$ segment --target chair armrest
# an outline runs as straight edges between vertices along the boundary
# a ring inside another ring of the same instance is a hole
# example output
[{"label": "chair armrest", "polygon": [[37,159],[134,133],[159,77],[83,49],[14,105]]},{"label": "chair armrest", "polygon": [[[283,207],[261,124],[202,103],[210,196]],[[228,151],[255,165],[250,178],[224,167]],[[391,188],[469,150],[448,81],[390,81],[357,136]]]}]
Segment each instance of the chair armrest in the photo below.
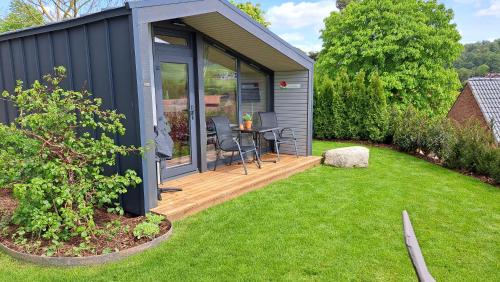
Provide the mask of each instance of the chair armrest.
[{"label": "chair armrest", "polygon": [[284,127],[286,128],[281,128],[279,135],[281,137],[282,137],[284,132],[290,132],[293,138],[295,139],[295,134],[293,128],[289,127]]}]

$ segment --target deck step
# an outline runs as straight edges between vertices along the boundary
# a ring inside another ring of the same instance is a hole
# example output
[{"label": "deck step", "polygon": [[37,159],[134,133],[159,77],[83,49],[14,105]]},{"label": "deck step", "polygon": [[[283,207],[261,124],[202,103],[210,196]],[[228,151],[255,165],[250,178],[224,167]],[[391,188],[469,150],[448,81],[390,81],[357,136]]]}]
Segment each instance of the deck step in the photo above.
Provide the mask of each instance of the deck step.
[{"label": "deck step", "polygon": [[183,188],[183,192],[178,192],[171,194],[164,194],[164,199],[153,211],[167,216],[168,220],[175,221],[237,197],[251,191],[259,189],[275,181],[287,178],[292,175],[303,171],[320,164],[320,157],[303,157],[297,158],[285,155],[279,163],[265,163],[260,170],[255,168],[249,169],[249,175],[243,175],[241,166],[225,167],[218,171],[192,175],[166,183],[168,184]]}]

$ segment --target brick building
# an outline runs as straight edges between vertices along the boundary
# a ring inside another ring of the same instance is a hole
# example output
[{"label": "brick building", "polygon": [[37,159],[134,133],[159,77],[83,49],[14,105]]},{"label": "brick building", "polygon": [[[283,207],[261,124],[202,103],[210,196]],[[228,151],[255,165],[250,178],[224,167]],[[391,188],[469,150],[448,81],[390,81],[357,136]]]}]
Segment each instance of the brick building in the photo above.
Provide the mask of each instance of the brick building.
[{"label": "brick building", "polygon": [[448,117],[460,123],[462,123],[471,118],[475,118],[486,127],[486,126],[491,129],[497,143],[500,143],[500,77],[494,77],[490,78],[470,78],[448,114]]}]

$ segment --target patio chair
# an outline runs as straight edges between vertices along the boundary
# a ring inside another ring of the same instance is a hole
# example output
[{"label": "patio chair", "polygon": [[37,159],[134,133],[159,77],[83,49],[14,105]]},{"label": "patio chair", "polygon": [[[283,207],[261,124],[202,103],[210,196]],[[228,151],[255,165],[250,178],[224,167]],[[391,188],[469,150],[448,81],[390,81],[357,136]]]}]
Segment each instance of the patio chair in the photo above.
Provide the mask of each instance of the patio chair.
[{"label": "patio chair", "polygon": [[217,167],[217,163],[221,156],[222,152],[232,152],[230,164],[232,164],[234,153],[238,152],[242,162],[244,169],[246,175],[248,175],[247,169],[245,161],[245,157],[247,154],[252,152],[255,153],[256,159],[256,164],[259,169],[261,168],[261,164],[259,155],[255,145],[255,143],[252,139],[252,145],[245,145],[241,144],[238,138],[234,137],[228,118],[224,116],[219,116],[213,117],[211,119],[215,128],[216,136],[216,159],[214,167],[214,172]]},{"label": "patio chair", "polygon": [[289,143],[294,145],[296,158],[298,158],[298,153],[296,139],[295,134],[293,128],[289,127],[280,128],[278,124],[277,117],[275,112],[258,112],[262,128],[263,127],[268,127],[277,128],[279,129],[272,132],[266,132],[263,136],[264,140],[274,142],[274,146],[277,156],[276,162],[280,160],[280,156],[279,147],[282,144]]}]

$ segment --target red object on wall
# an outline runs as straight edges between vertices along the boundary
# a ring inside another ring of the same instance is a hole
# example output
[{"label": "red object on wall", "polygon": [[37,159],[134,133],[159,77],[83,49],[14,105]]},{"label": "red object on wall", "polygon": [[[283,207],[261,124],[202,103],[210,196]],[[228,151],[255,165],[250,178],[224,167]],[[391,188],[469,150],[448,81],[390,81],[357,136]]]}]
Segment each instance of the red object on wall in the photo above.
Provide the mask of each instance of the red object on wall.
[{"label": "red object on wall", "polygon": [[286,88],[287,86],[287,82],[285,81],[280,81],[279,84],[281,88]]}]

